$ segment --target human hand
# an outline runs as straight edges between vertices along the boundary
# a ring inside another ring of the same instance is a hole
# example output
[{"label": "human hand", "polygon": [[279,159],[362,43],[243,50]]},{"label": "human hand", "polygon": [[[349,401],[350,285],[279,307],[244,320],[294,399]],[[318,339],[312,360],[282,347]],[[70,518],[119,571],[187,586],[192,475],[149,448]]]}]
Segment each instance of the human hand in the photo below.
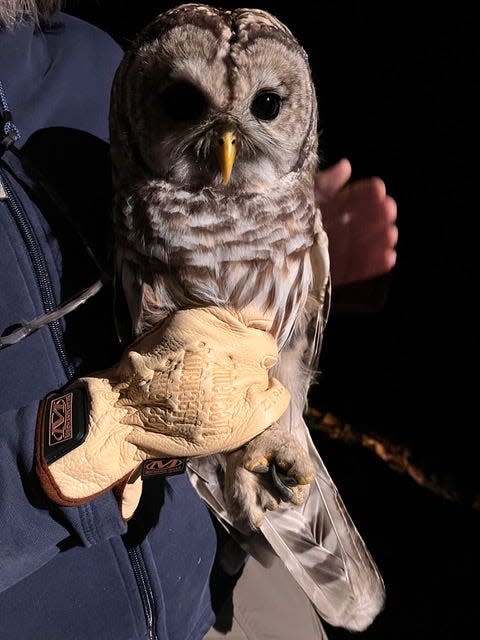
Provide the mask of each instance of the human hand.
[{"label": "human hand", "polygon": [[321,210],[323,225],[328,237],[331,267],[332,283],[334,287],[370,279],[388,273],[396,263],[396,245],[398,237],[398,230],[396,225],[397,207],[395,200],[386,193],[385,183],[378,177],[367,178],[348,183],[351,176],[351,166],[349,160],[343,159],[328,169],[318,172],[315,180],[316,201]]}]

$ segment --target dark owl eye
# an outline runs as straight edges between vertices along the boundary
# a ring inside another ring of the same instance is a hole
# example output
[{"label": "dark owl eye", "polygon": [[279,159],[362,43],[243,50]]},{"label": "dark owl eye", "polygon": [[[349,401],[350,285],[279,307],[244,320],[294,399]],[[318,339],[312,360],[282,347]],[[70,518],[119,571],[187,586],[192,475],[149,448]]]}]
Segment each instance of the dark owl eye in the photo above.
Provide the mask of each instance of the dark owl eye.
[{"label": "dark owl eye", "polygon": [[160,97],[163,108],[167,116],[174,121],[186,121],[195,120],[201,117],[205,110],[207,105],[205,97],[200,91],[190,84],[185,82],[179,82],[170,85],[161,93]]},{"label": "dark owl eye", "polygon": [[262,91],[256,95],[251,104],[250,110],[253,115],[260,120],[269,121],[273,120],[278,116],[282,103],[282,99],[280,95],[271,91]]}]

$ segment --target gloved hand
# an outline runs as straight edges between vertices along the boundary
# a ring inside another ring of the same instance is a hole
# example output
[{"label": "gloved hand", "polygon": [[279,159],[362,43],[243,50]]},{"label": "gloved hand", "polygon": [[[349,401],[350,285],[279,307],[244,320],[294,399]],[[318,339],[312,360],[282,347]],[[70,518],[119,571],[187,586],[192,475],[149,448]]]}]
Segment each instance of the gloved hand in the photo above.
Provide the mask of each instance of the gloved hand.
[{"label": "gloved hand", "polygon": [[52,500],[63,505],[81,504],[110,489],[115,488],[124,518],[131,518],[140,498],[142,463],[155,458],[170,458],[159,465],[174,467],[182,461],[177,459],[233,451],[261,433],[282,415],[290,401],[289,393],[276,379],[269,378],[268,371],[277,361],[277,348],[273,337],[242,318],[240,314],[215,307],[179,311],[133,343],[124,353],[119,363],[110,369],[77,380],[60,393],[51,394],[41,402],[37,427],[36,466],[43,488]]}]

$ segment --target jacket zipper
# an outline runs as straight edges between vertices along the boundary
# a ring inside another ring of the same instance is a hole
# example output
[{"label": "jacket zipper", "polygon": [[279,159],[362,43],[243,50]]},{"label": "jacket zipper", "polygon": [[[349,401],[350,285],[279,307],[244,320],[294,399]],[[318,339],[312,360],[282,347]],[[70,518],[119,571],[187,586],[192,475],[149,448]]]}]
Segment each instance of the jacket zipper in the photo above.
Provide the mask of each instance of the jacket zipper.
[{"label": "jacket zipper", "polygon": [[128,552],[135,577],[141,598],[147,626],[148,640],[158,640],[155,630],[155,601],[149,578],[143,557],[138,547],[130,547]]},{"label": "jacket zipper", "polygon": [[[16,194],[12,185],[4,171],[0,168],[0,199],[6,200],[10,211],[24,242],[31,260],[39,289],[43,306],[45,313],[52,311],[57,307],[44,255],[40,248],[34,231],[22,205]],[[148,636],[148,640],[158,640],[155,630],[155,601],[144,560],[139,548],[133,547],[127,550],[139,591],[145,616]],[[68,378],[73,378],[74,370],[68,359],[64,346],[60,321],[56,320],[48,324],[50,332],[62,365]]]},{"label": "jacket zipper", "polygon": [[[46,313],[54,310],[57,306],[44,256],[39,246],[35,233],[22,205],[4,171],[0,169],[0,182],[6,195],[6,199],[13,218],[21,234],[31,260],[39,289],[43,307]],[[74,370],[67,357],[63,341],[60,320],[56,320],[48,324],[49,329],[61,363],[68,378],[73,378]]]}]

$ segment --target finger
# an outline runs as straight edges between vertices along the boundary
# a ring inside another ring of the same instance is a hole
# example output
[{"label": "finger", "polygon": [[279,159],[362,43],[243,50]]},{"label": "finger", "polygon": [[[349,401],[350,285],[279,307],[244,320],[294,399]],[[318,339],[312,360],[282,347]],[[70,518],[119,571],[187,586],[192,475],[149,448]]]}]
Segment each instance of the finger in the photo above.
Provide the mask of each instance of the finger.
[{"label": "finger", "polygon": [[386,196],[379,201],[370,185],[363,189],[353,190],[339,196],[334,212],[331,212],[328,224],[324,226],[333,247],[341,244],[347,230],[349,234],[359,233],[363,235],[369,235],[378,228],[387,228],[395,225],[397,214],[397,206],[395,201],[391,196]]},{"label": "finger", "polygon": [[381,224],[392,224],[396,221],[397,215],[397,205],[392,196],[386,194],[386,190],[385,183],[378,178],[374,178],[351,186],[347,191],[344,205],[347,209],[351,210],[365,221],[367,220],[370,224],[377,222]]},{"label": "finger", "polygon": [[384,183],[378,179],[369,179],[365,180],[359,180],[347,185],[332,198],[325,201],[321,209],[322,221],[327,234],[331,237],[340,232],[344,226],[351,223],[352,218],[361,217],[364,224],[372,224],[377,220],[383,220],[391,217],[395,210],[393,199],[386,195]]},{"label": "finger", "polygon": [[356,212],[362,211],[363,213],[374,212],[376,216],[380,213],[383,218],[383,213],[387,197],[385,184],[380,178],[368,178],[370,179],[359,180],[345,187],[338,199],[337,207],[340,211],[345,210],[352,210]]},{"label": "finger", "polygon": [[352,261],[357,258],[369,259],[369,255],[363,252],[379,248],[392,249],[396,246],[398,239],[398,228],[395,224],[382,220],[367,224],[366,220],[362,225],[361,214],[360,216],[351,219],[348,225],[345,226],[344,231],[347,242],[339,243],[332,248],[332,252],[337,251],[348,251],[351,255]]},{"label": "finger", "polygon": [[392,224],[396,222],[397,216],[397,205],[395,200],[390,196],[386,196],[385,203],[384,202],[385,217],[386,221]]},{"label": "finger", "polygon": [[368,259],[359,259],[350,265],[349,270],[342,274],[334,274],[337,286],[341,284],[342,286],[371,279],[388,273],[392,270],[396,263],[397,255],[395,249],[380,247],[373,249],[368,248]]},{"label": "finger", "polygon": [[335,234],[336,241],[331,243],[331,249],[330,253],[332,281],[335,287],[372,278],[389,272],[395,265],[397,256],[395,248],[398,240],[398,229],[395,224],[382,221],[369,224],[360,224],[353,219],[349,224],[345,225],[341,233]]},{"label": "finger", "polygon": [[342,159],[330,168],[320,171],[318,171],[315,177],[315,190],[317,203],[320,205],[337,193],[347,183],[351,176],[351,167],[350,162],[346,159]]}]

